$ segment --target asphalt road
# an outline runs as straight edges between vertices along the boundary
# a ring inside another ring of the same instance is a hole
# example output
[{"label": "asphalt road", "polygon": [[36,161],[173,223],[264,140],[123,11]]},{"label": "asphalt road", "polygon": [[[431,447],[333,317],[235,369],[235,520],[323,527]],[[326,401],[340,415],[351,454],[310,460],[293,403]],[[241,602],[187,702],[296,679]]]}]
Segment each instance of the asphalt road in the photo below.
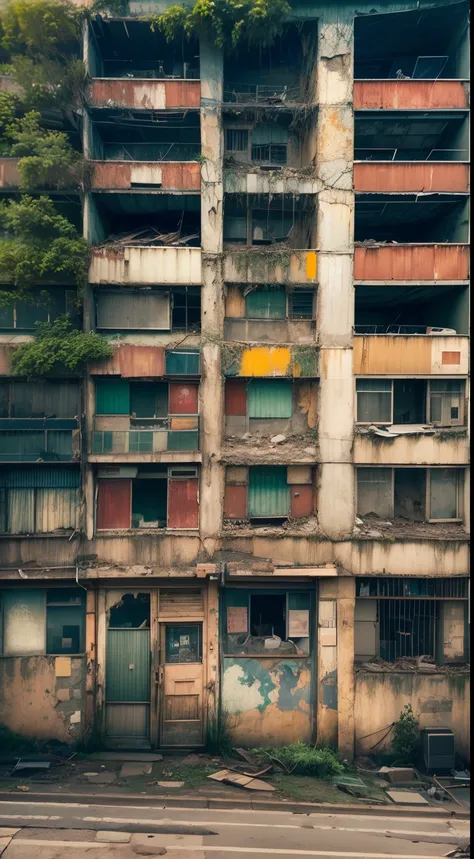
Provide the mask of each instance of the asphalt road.
[{"label": "asphalt road", "polygon": [[385,817],[360,814],[294,813],[282,811],[257,811],[200,809],[146,806],[94,804],[92,799],[90,804],[54,803],[0,802],[0,856],[4,859],[135,859],[139,856],[169,855],[169,859],[257,859],[268,857],[324,857],[328,859],[417,859],[421,857],[440,859],[456,847],[469,843],[469,822],[425,817]]}]

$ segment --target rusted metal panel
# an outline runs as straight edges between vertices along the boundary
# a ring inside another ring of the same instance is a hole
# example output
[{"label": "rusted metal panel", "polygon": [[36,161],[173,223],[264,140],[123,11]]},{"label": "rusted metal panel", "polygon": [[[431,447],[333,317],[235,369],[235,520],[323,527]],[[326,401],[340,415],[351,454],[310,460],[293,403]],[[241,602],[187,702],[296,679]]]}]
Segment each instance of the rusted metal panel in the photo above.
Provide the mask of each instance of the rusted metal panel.
[{"label": "rusted metal panel", "polygon": [[224,258],[224,279],[228,283],[304,284],[317,282],[317,255],[315,251],[307,250],[295,250],[276,257],[273,251],[267,251],[262,248],[257,248],[254,252],[248,250],[242,251],[226,251]]},{"label": "rusted metal panel", "polygon": [[312,485],[305,484],[307,485],[292,485],[290,492],[290,514],[292,518],[298,518],[311,516],[314,511],[314,504],[313,489]]},{"label": "rusted metal panel", "polygon": [[95,107],[120,107],[150,110],[178,107],[200,108],[200,80],[165,81],[148,79],[106,78],[97,78],[92,81],[89,91],[89,100]]},{"label": "rusted metal panel", "polygon": [[427,375],[431,373],[431,345],[432,338],[416,335],[409,336],[359,335],[354,337],[354,375],[386,375],[404,375],[417,374]]},{"label": "rusted metal panel", "polygon": [[366,162],[354,164],[354,187],[356,191],[363,192],[441,192],[462,193],[469,191],[469,168],[467,164],[445,162],[441,163],[423,162],[399,163],[381,163]]},{"label": "rusted metal panel", "polygon": [[129,529],[131,526],[131,498],[132,482],[130,479],[118,478],[112,479],[98,479],[97,519],[97,530],[112,529]]},{"label": "rusted metal panel", "polygon": [[247,486],[225,485],[224,510],[224,518],[231,519],[245,519],[247,515]]},{"label": "rusted metal panel", "polygon": [[[162,190],[177,190],[200,191],[200,164],[196,162],[141,162],[97,161],[93,163],[92,189],[132,189],[138,186],[150,185],[152,187],[158,187]],[[0,180],[1,178],[1,161],[0,163]]]},{"label": "rusted metal panel", "polygon": [[194,529],[198,528],[199,523],[198,510],[198,480],[194,478],[185,480],[179,479],[169,479],[168,484],[168,527],[173,528]]},{"label": "rusted metal panel", "polygon": [[175,81],[165,81],[165,97],[166,107],[190,107],[199,108],[201,99],[201,86],[199,80],[177,80]]},{"label": "rusted metal panel", "polygon": [[225,414],[231,416],[246,416],[246,399],[247,383],[240,380],[226,380],[225,387]]},{"label": "rusted metal panel", "polygon": [[160,284],[201,285],[201,249],[185,247],[138,247],[126,246],[114,251],[110,247],[95,248],[91,249],[91,261],[89,271],[89,283],[132,285],[148,284],[155,286],[158,280]]},{"label": "rusted metal panel", "polygon": [[4,158],[0,158],[0,188],[18,188],[20,180],[20,176],[18,168],[18,158],[2,157]]},{"label": "rusted metal panel", "polygon": [[169,383],[169,413],[177,415],[184,414],[197,415],[198,411],[198,385],[194,384],[180,383]]},{"label": "rusted metal panel", "polygon": [[97,375],[120,375],[126,378],[149,377],[160,377],[164,375],[165,363],[165,352],[164,347],[123,345],[117,347],[112,357],[106,361],[90,365],[88,369],[90,374]]},{"label": "rusted metal panel", "polygon": [[372,110],[387,109],[443,109],[456,108],[460,109],[468,107],[466,86],[462,81],[450,80],[425,81],[419,80],[409,80],[405,81],[393,80],[354,81],[354,109],[368,109]]},{"label": "rusted metal panel", "polygon": [[354,280],[359,281],[430,281],[434,280],[448,281],[467,280],[469,275],[469,248],[465,245],[457,244],[441,245],[433,244],[427,245],[401,244],[376,247],[356,247],[354,257]]},{"label": "rusted metal panel", "polygon": [[460,361],[461,355],[460,351],[442,351],[442,365],[460,365]]}]

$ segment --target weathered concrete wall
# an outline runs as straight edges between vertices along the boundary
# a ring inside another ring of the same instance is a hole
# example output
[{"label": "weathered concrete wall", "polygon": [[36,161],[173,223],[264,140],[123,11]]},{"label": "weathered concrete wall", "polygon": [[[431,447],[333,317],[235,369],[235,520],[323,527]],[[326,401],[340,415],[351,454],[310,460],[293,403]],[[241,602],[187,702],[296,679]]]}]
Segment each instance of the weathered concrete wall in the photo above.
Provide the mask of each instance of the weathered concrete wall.
[{"label": "weathered concrete wall", "polygon": [[312,738],[311,673],[311,662],[310,658],[294,659],[260,657],[224,657],[222,688],[222,706],[230,715],[234,740],[250,747],[258,745],[281,745],[297,741],[310,742]]},{"label": "weathered concrete wall", "polygon": [[0,722],[16,732],[40,739],[56,739],[66,742],[72,742],[81,736],[84,726],[84,710],[85,658],[79,657],[29,656],[31,657],[0,657]]},{"label": "weathered concrete wall", "polygon": [[[451,728],[455,735],[456,752],[469,761],[470,745],[470,677],[465,675],[445,674],[434,674],[426,675],[400,672],[374,673],[358,671],[355,676],[355,746],[356,754],[364,754],[369,752],[371,747],[383,734],[382,729],[397,720],[406,703],[411,703],[421,727],[440,726]],[[390,747],[391,734],[379,745],[378,749]]]},{"label": "weathered concrete wall", "polygon": [[469,440],[465,437],[453,434],[452,436],[426,435],[417,436],[401,435],[392,440],[379,437],[372,438],[362,435],[356,435],[354,439],[354,462],[358,464],[389,465],[414,465],[466,465],[469,460]]},{"label": "weathered concrete wall", "polygon": [[468,375],[468,365],[469,337],[460,335],[423,335],[359,335],[354,338],[354,375],[376,375],[401,376],[438,374],[439,375]]}]

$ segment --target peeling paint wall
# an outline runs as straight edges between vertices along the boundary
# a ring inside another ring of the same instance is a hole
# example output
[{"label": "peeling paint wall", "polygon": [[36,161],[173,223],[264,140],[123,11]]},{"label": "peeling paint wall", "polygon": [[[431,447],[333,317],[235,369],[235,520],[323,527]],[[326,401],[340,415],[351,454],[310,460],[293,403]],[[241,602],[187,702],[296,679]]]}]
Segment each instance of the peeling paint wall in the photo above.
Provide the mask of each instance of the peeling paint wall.
[{"label": "peeling paint wall", "polygon": [[[406,703],[411,702],[416,717],[420,723],[420,728],[435,726],[449,727],[454,731],[456,752],[469,762],[470,750],[470,677],[465,675],[433,674],[427,675],[397,672],[371,674],[359,670],[355,676],[355,744],[356,754],[370,754],[370,748],[384,733],[381,729],[397,720]],[[391,734],[379,745],[379,749],[390,747]]]},{"label": "peeling paint wall", "polygon": [[469,452],[469,439],[455,435],[442,438],[433,435],[427,436],[397,436],[385,444],[383,439],[372,440],[367,437],[356,435],[354,441],[354,460],[355,464],[392,465],[411,465],[415,463],[419,465],[465,465],[468,460]]},{"label": "peeling paint wall", "polygon": [[469,337],[460,335],[357,335],[354,339],[354,375],[376,375],[401,376],[438,374],[443,375],[467,375],[468,371]]},{"label": "peeling paint wall", "polygon": [[230,715],[234,740],[247,746],[264,745],[268,746],[286,744],[297,741],[310,742],[312,737],[311,659],[307,658],[295,659],[245,657],[233,658],[224,656],[224,665],[222,687],[222,706]]},{"label": "peeling paint wall", "polygon": [[78,657],[30,656],[32,657],[0,657],[0,722],[16,732],[40,739],[56,739],[71,743],[81,737],[84,728],[85,658]]},{"label": "peeling paint wall", "polygon": [[143,284],[156,285],[159,271],[159,284],[201,285],[201,248],[147,247],[125,247],[116,252],[104,248],[92,249],[89,276],[90,283],[105,284]]}]

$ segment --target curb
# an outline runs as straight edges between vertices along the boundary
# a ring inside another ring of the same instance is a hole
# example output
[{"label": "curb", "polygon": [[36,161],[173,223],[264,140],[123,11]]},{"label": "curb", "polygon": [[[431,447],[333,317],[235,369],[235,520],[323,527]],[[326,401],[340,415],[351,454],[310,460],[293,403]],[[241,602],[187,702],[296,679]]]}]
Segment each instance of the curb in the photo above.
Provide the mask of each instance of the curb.
[{"label": "curb", "polygon": [[470,812],[461,809],[451,810],[431,807],[383,806],[320,803],[276,802],[260,800],[247,800],[189,796],[172,796],[124,794],[119,795],[109,794],[87,794],[34,792],[29,794],[3,791],[0,794],[0,802],[48,802],[52,804],[68,803],[72,802],[85,805],[126,805],[130,804],[147,806],[154,805],[164,808],[172,807],[177,808],[228,809],[233,807],[245,810],[284,812],[307,814],[319,813],[326,814],[367,814],[375,816],[412,817],[428,816],[434,818],[470,820]]}]

